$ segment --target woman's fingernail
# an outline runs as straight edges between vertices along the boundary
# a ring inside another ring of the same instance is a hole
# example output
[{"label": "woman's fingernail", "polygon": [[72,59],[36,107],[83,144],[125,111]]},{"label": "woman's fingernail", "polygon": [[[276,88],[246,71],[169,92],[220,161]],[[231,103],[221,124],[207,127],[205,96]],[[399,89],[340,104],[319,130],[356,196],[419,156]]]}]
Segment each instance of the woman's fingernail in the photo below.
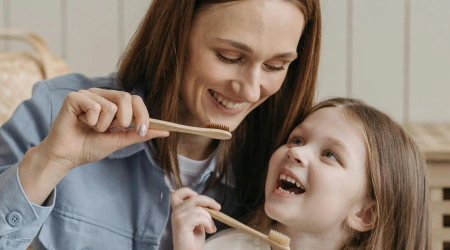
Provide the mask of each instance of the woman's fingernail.
[{"label": "woman's fingernail", "polygon": [[111,128],[108,130],[112,133],[115,133],[119,131],[119,128]]},{"label": "woman's fingernail", "polygon": [[147,125],[143,124],[141,124],[138,129],[138,134],[143,137],[144,136],[147,134]]}]

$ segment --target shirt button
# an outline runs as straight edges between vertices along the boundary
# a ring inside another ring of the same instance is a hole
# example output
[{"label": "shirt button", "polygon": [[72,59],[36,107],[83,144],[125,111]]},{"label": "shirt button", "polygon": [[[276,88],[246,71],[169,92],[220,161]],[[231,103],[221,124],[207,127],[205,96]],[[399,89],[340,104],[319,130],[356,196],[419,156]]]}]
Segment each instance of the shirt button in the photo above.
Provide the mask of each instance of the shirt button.
[{"label": "shirt button", "polygon": [[21,225],[23,219],[21,214],[19,212],[13,211],[8,214],[6,220],[7,218],[7,223],[12,227],[16,227],[20,225]]}]

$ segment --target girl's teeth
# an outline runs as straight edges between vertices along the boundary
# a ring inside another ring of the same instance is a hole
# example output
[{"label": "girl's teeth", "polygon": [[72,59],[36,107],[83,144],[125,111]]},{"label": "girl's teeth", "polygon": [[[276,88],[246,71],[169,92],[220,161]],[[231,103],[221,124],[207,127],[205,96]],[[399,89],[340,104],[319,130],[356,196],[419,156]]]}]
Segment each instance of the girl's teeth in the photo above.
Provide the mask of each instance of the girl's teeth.
[{"label": "girl's teeth", "polygon": [[286,174],[280,174],[279,179],[282,180],[289,182],[296,185],[298,187],[304,190],[304,187],[300,186],[302,185],[294,179],[290,177],[285,175]]},{"label": "girl's teeth", "polygon": [[282,189],[284,188],[279,187],[278,189],[279,191],[291,194],[296,194],[294,192],[290,192],[286,190]]}]

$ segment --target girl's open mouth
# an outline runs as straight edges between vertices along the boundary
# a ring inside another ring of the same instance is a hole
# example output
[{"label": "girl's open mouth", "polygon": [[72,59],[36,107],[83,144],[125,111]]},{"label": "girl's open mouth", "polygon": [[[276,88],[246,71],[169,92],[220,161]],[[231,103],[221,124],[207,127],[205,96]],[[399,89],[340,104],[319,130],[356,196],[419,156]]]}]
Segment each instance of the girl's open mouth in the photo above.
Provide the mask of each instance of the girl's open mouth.
[{"label": "girl's open mouth", "polygon": [[276,185],[276,189],[282,192],[284,192],[290,194],[302,194],[307,191],[306,190],[303,185],[292,177],[285,174],[280,174],[278,179],[277,180]]}]

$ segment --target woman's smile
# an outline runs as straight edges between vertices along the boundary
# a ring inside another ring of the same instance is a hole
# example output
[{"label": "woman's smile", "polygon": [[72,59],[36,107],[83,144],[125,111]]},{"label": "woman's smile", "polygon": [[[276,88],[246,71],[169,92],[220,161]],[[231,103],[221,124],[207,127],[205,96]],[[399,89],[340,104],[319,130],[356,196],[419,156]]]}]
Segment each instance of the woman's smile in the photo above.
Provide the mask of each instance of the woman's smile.
[{"label": "woman's smile", "polygon": [[241,112],[245,108],[247,103],[243,101],[239,101],[233,100],[227,97],[220,93],[216,92],[212,90],[208,90],[211,96],[215,101],[216,105],[221,110],[228,114],[236,114]]}]

